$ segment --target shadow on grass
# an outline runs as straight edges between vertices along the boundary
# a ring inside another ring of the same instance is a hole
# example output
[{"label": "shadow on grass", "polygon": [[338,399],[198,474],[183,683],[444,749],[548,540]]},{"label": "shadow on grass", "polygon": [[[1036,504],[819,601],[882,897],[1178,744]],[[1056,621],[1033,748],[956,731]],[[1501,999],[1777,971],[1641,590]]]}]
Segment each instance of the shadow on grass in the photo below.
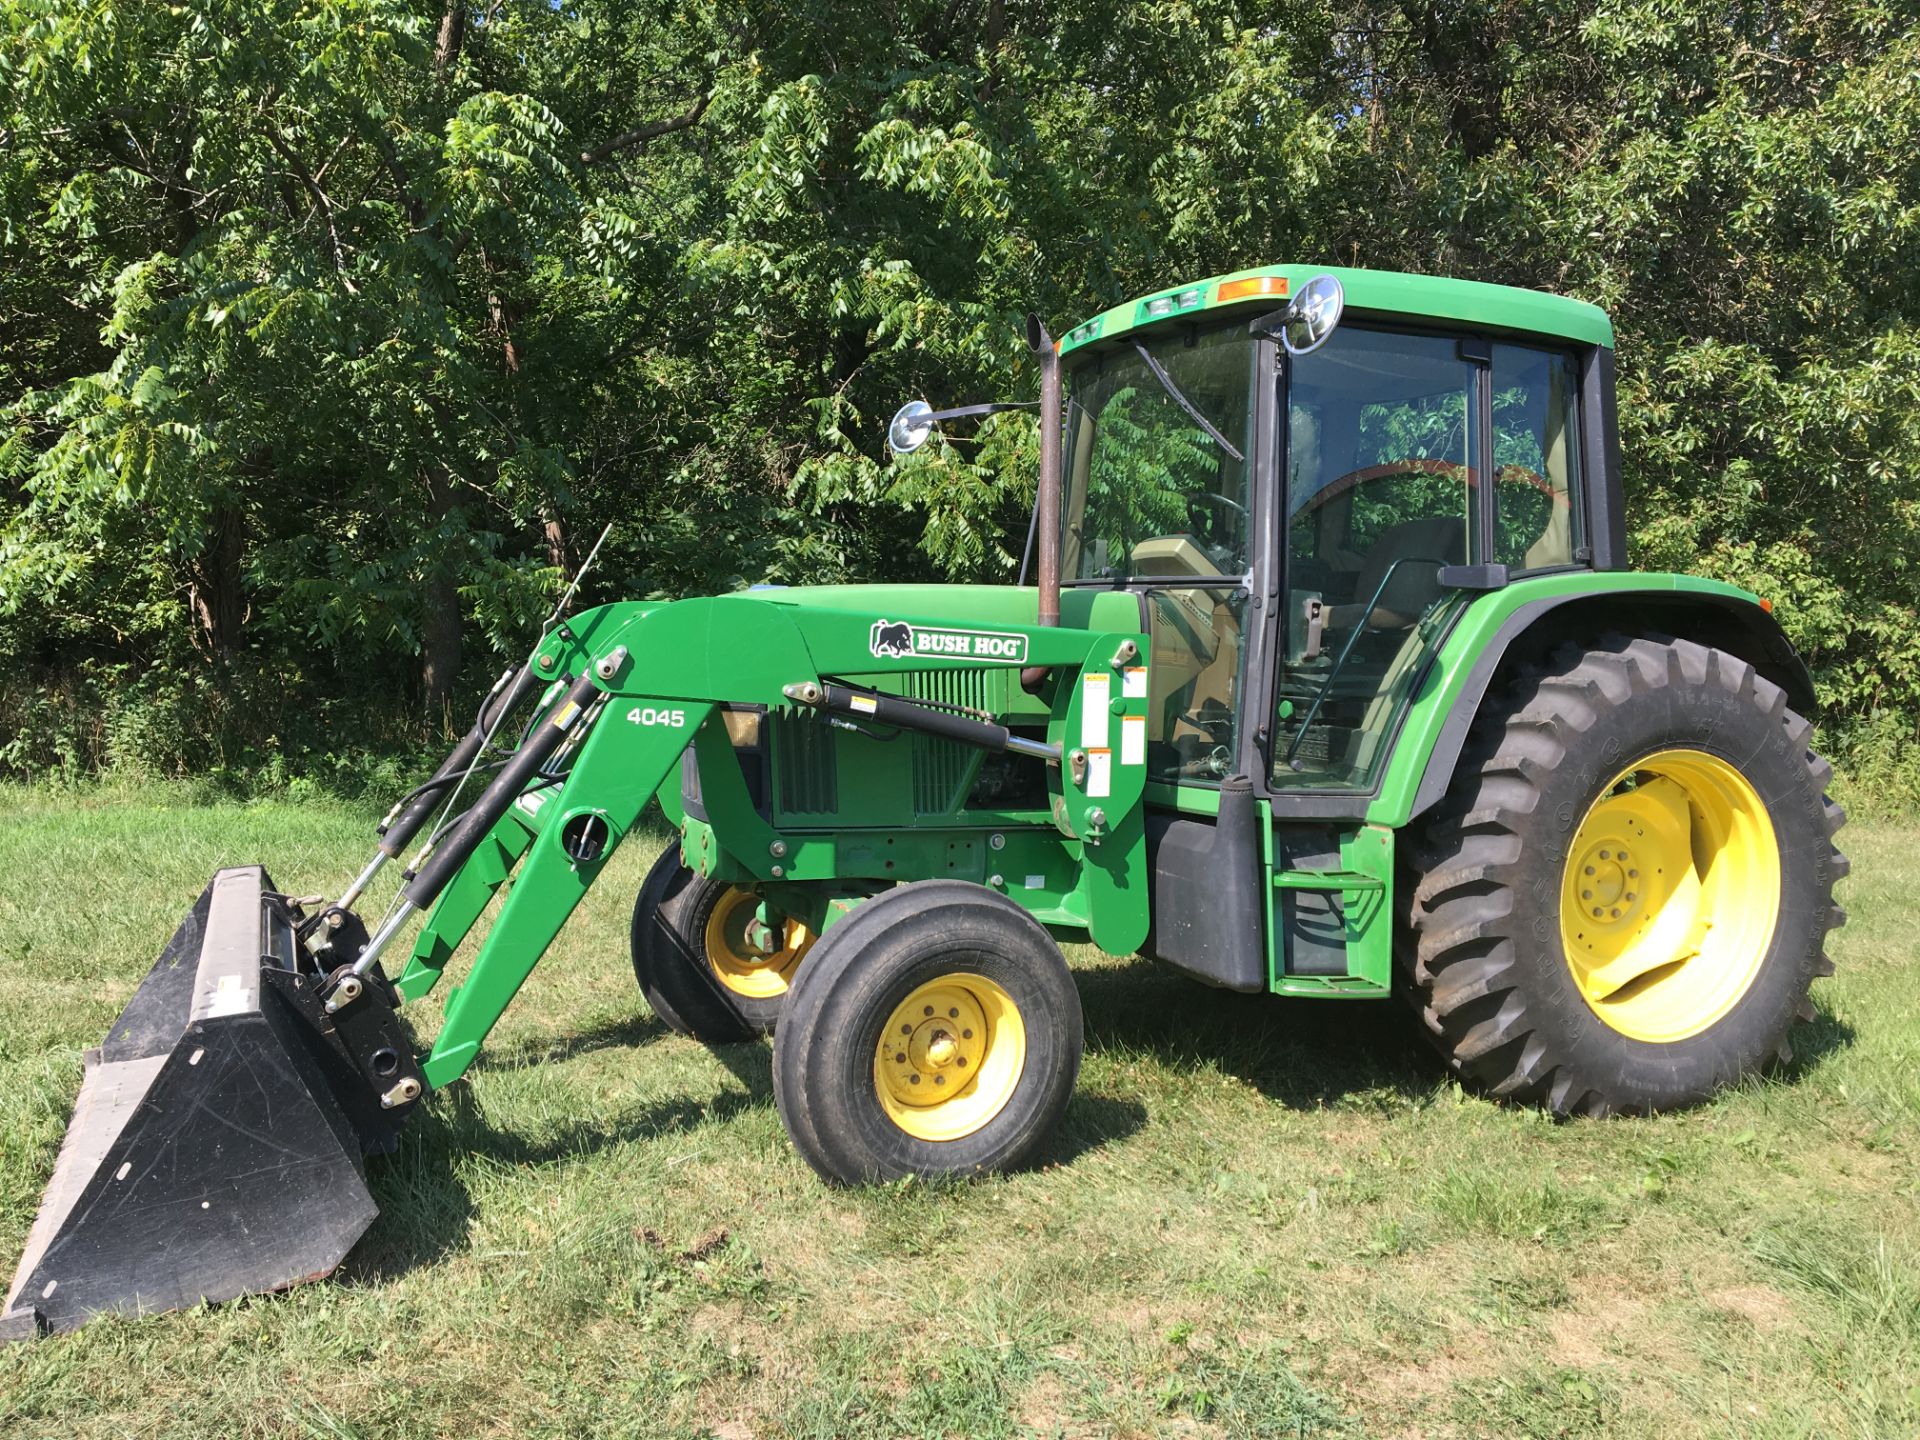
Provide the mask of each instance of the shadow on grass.
[{"label": "shadow on grass", "polygon": [[667,1028],[651,1014],[634,1014],[605,1021],[572,1034],[551,1038],[530,1039],[482,1051],[469,1067],[470,1071],[515,1070],[535,1065],[561,1062],[607,1048],[638,1048],[669,1035]]},{"label": "shadow on grass", "polygon": [[1430,1096],[1444,1071],[1419,1038],[1403,1005],[1390,1000],[1321,1000],[1242,994],[1210,988],[1142,959],[1077,972],[1086,1019],[1088,1053],[1121,1059],[1138,1053],[1179,1074],[1215,1069],[1234,1076],[1287,1107],[1307,1110],[1360,1097],[1386,1107]]},{"label": "shadow on grass", "polygon": [[[589,1113],[532,1135],[492,1125],[467,1085],[453,1085],[415,1115],[396,1153],[370,1161],[367,1177],[381,1215],[338,1273],[347,1283],[383,1283],[466,1250],[477,1205],[470,1187],[474,1174],[486,1166],[538,1168],[588,1156],[613,1146],[670,1135],[773,1105],[772,1046],[760,1041],[710,1047],[710,1052],[738,1083],[716,1096],[663,1099],[610,1114]],[[1081,1092],[1075,1096],[1054,1135],[1032,1162],[1033,1167],[1066,1164],[1138,1130],[1146,1121],[1147,1109],[1136,1101]],[[666,1032],[652,1016],[635,1016],[597,1026],[569,1039],[529,1042],[493,1055],[495,1068],[525,1067],[612,1046],[646,1044]]]},{"label": "shadow on grass", "polygon": [[1812,1021],[1792,1026],[1789,1038],[1794,1058],[1780,1069],[1781,1076],[1789,1082],[1798,1076],[1811,1073],[1830,1057],[1851,1048],[1856,1041],[1856,1033],[1852,1026],[1819,1005],[1820,995],[1817,986],[1814,993],[1816,1009]]},{"label": "shadow on grass", "polygon": [[[369,1161],[367,1179],[381,1215],[338,1272],[343,1280],[360,1283],[383,1282],[468,1249],[470,1224],[477,1210],[468,1182],[477,1157],[490,1166],[537,1168],[587,1156],[617,1145],[679,1133],[770,1104],[769,1093],[728,1090],[716,1096],[666,1099],[608,1115],[587,1115],[558,1127],[546,1127],[536,1136],[494,1126],[486,1118],[468,1086],[455,1085],[416,1115],[396,1153]],[[743,1045],[725,1049],[764,1052],[765,1046]]]}]

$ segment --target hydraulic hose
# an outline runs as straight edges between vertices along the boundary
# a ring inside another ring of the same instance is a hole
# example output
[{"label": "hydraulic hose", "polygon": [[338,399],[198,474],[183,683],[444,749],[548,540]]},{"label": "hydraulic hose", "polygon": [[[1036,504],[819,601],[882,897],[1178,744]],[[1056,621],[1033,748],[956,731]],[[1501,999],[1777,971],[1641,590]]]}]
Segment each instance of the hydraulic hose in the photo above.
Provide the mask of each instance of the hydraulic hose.
[{"label": "hydraulic hose", "polygon": [[[352,965],[352,974],[364,977],[410,916],[429,906],[561,745],[599,694],[591,672],[583,672],[571,685],[547,718],[536,726],[471,807],[463,815],[402,890],[388,916]],[[338,1008],[342,987],[329,1000],[329,1008]]]},{"label": "hydraulic hose", "polygon": [[444,788],[465,773],[505,715],[518,706],[540,680],[525,662],[501,676],[484,702],[472,728],[460,740],[428,781],[403,800],[392,819],[383,826],[378,849],[389,859],[398,858],[430,816]]},{"label": "hydraulic hose", "polygon": [[583,672],[572,684],[549,718],[534,729],[446,838],[441,841],[401,894],[416,910],[430,905],[450,878],[469,857],[550,758],[598,693],[591,672]]}]

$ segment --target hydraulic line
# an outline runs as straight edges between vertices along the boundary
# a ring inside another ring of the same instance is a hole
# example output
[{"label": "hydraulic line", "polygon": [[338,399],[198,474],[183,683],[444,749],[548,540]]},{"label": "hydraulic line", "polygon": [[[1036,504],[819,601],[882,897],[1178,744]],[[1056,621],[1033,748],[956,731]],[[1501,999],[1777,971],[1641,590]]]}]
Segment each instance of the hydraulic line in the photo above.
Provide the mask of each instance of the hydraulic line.
[{"label": "hydraulic line", "polygon": [[439,844],[400,893],[388,915],[351,968],[354,975],[365,976],[411,914],[428,907],[565,740],[600,693],[589,670],[575,679],[547,720],[536,728]]}]

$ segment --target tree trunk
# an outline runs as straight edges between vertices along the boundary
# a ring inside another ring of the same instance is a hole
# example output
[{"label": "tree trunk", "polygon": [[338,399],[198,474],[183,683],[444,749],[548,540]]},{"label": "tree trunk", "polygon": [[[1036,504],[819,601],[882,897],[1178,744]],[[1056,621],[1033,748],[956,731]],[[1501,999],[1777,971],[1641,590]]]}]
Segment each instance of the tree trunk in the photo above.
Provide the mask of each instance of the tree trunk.
[{"label": "tree trunk", "polygon": [[189,564],[189,606],[195,622],[197,646],[210,655],[225,660],[239,647],[246,611],[241,565],[244,553],[244,522],[237,508],[225,503],[214,510],[202,550]]},{"label": "tree trunk", "polygon": [[443,13],[437,36],[433,63],[436,75],[444,75],[458,57],[464,41],[467,25],[467,15],[464,0],[452,0]]},{"label": "tree trunk", "polygon": [[[446,708],[460,664],[463,634],[457,570],[450,557],[442,550],[428,570],[424,583],[421,633],[422,683],[425,703],[430,717]],[[442,471],[429,478],[430,526],[435,529],[454,511],[455,481]]]}]

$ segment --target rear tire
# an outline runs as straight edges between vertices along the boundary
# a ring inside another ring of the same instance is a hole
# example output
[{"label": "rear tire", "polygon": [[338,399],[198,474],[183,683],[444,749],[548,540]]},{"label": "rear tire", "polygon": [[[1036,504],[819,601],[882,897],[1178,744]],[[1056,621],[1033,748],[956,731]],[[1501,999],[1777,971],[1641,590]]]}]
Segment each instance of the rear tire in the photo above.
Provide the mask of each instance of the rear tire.
[{"label": "rear tire", "polygon": [[812,943],[812,936],[796,922],[787,920],[776,951],[757,951],[744,940],[744,928],[759,904],[753,893],[697,874],[684,865],[676,845],[657,859],[637,896],[631,931],[631,951],[637,982],[644,998],[663,1022],[678,1033],[712,1043],[740,1042],[774,1030],[792,975]]},{"label": "rear tire", "polygon": [[1785,694],[1738,657],[1688,641],[1614,635],[1587,649],[1570,646],[1480,716],[1448,797],[1410,834],[1409,856],[1420,873],[1413,891],[1408,945],[1402,947],[1403,989],[1451,1068],[1497,1095],[1546,1106],[1557,1114],[1658,1111],[1690,1105],[1792,1053],[1787,1034],[1795,1018],[1811,1019],[1810,982],[1833,971],[1824,938],[1846,918],[1831,896],[1848,863],[1830,842],[1846,817],[1824,794],[1832,769],[1808,748],[1811,724],[1789,708]]},{"label": "rear tire", "polygon": [[1078,993],[1061,953],[1045,929],[1009,900],[972,883],[940,880],[904,884],[864,903],[823,936],[794,982],[775,1042],[773,1071],[776,1102],[790,1138],[811,1167],[832,1184],[855,1184],[910,1176],[970,1174],[1011,1169],[1030,1159],[1054,1127],[1071,1097],[1084,1037]]}]

